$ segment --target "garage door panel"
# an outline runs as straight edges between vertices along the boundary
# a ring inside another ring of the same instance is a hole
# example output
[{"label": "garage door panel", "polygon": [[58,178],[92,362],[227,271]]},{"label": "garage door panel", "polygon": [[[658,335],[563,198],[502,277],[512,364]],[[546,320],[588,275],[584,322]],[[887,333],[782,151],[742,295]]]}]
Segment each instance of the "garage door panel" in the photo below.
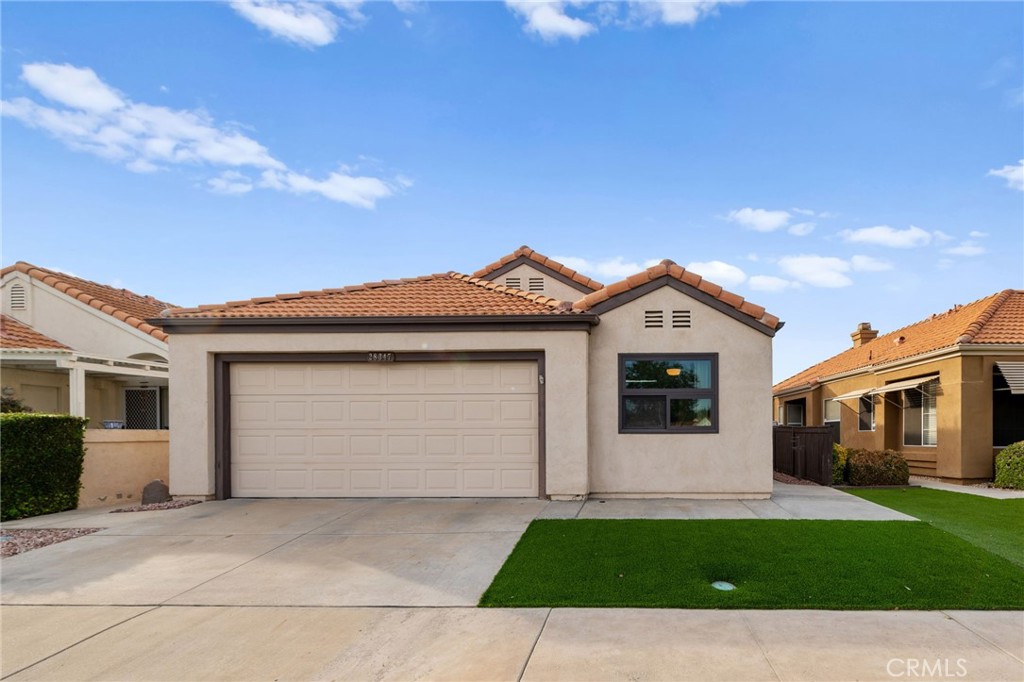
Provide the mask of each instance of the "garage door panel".
[{"label": "garage door panel", "polygon": [[276,365],[262,363],[234,364],[231,373],[232,461],[233,495],[238,496],[531,496],[537,494],[538,406],[536,362],[482,362],[478,363],[401,363],[374,365],[323,363]]}]

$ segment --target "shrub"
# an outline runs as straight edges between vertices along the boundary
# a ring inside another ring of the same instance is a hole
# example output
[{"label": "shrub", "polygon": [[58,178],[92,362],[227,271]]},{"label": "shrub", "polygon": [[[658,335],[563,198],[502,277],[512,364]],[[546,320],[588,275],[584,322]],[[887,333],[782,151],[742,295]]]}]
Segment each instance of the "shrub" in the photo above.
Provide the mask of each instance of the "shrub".
[{"label": "shrub", "polygon": [[835,442],[832,449],[832,485],[841,485],[847,480],[847,462],[849,455],[849,450]]},{"label": "shrub", "polygon": [[909,467],[905,459],[898,453],[890,450],[880,451],[850,450],[847,462],[848,478],[849,484],[855,486],[888,485],[905,485],[909,483]]},{"label": "shrub", "polygon": [[0,442],[0,520],[7,520],[63,511],[77,507],[85,450],[83,444],[84,430],[88,420],[73,416],[26,413],[0,413],[0,428],[2,435]]},{"label": "shrub", "polygon": [[995,460],[995,472],[994,485],[998,487],[1024,490],[1024,441],[1020,441],[1007,446],[998,453]]}]

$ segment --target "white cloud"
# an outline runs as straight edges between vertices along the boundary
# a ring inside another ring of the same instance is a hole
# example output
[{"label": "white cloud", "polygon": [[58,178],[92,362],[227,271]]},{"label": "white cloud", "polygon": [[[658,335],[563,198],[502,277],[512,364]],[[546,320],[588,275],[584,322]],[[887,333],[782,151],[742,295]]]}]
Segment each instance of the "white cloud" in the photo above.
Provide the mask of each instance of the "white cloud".
[{"label": "white cloud", "polygon": [[765,275],[754,275],[749,278],[749,285],[752,290],[770,292],[779,292],[791,288],[799,287],[799,283],[777,277]]},{"label": "white cloud", "polygon": [[660,259],[649,259],[640,263],[633,261],[627,261],[623,256],[617,256],[600,260],[590,260],[582,257],[566,256],[553,256],[554,259],[570,268],[597,278],[614,279],[621,279],[642,271],[660,262]]},{"label": "white cloud", "polygon": [[684,267],[685,269],[722,286],[728,287],[737,286],[747,280],[747,274],[739,267],[717,260],[705,262],[692,262]]},{"label": "white cloud", "polygon": [[975,230],[970,232],[968,236],[972,238],[984,238],[990,235],[985,232]]},{"label": "white cloud", "polygon": [[258,27],[269,32],[275,36],[305,47],[317,47],[329,44],[334,41],[339,28],[338,17],[324,5],[316,2],[294,2],[287,0],[234,0],[230,6],[240,15]]},{"label": "white cloud", "polygon": [[742,4],[743,0],[676,0],[656,1],[642,0],[627,3],[627,17],[625,23],[630,24],[650,25],[661,23],[668,25],[694,25],[703,18],[717,14],[718,6],[728,4]]},{"label": "white cloud", "polygon": [[816,225],[814,222],[803,222],[789,226],[787,231],[791,234],[797,236],[805,236],[810,234],[815,229]]},{"label": "white cloud", "polygon": [[1007,182],[1007,186],[1011,189],[1024,192],[1024,158],[1016,165],[1007,165],[1001,168],[988,170],[987,176],[994,176],[1003,178]]},{"label": "white cloud", "polygon": [[788,224],[791,218],[791,214],[783,210],[769,210],[746,207],[738,210],[733,210],[726,216],[726,220],[760,232],[772,232]]},{"label": "white cloud", "polygon": [[244,194],[250,192],[253,188],[253,184],[251,179],[243,174],[236,171],[226,171],[217,176],[208,180],[207,184],[210,190],[218,194],[237,195]]},{"label": "white cloud", "polygon": [[854,255],[850,261],[853,270],[857,271],[870,272],[888,271],[893,269],[892,263],[884,260],[862,255]]},{"label": "white cloud", "polygon": [[850,263],[839,258],[813,255],[799,255],[780,258],[778,263],[783,272],[795,280],[819,287],[834,288],[849,286],[854,282],[846,275],[852,268]]},{"label": "white cloud", "polygon": [[556,41],[561,38],[567,38],[577,41],[581,38],[597,30],[596,26],[576,17],[571,17],[566,14],[566,3],[555,1],[513,0],[506,0],[506,5],[515,13],[525,20],[523,27],[526,32],[538,34],[544,41]]},{"label": "white cloud", "polygon": [[936,241],[942,243],[952,241],[954,237],[940,230],[936,230],[931,233]]},{"label": "white cloud", "polygon": [[986,249],[970,239],[962,242],[957,246],[943,249],[943,253],[961,256],[976,256],[986,253]]},{"label": "white cloud", "polygon": [[842,237],[848,242],[854,243],[869,244],[898,248],[908,248],[926,245],[931,242],[933,235],[919,227],[911,226],[904,230],[899,230],[886,225],[880,225],[854,230],[845,230],[841,232]]},{"label": "white cloud", "polygon": [[[72,149],[86,152],[122,164],[132,172],[149,173],[179,165],[186,165],[225,170],[253,169],[257,171],[272,171],[283,178],[276,188],[296,193],[316,192],[336,201],[369,208],[379,199],[389,196],[410,183],[401,178],[392,181],[351,175],[344,169],[318,181],[290,171],[285,164],[272,156],[267,148],[233,126],[219,124],[203,110],[178,110],[134,102],[103,83],[91,69],[68,65],[30,64],[23,67],[23,79],[46,97],[65,106],[60,108],[45,106],[23,97],[1,102],[2,114],[18,120],[27,126],[43,130]],[[211,190],[223,193],[243,193],[239,178],[221,173],[206,184]]]},{"label": "white cloud", "polygon": [[816,215],[814,211],[810,209],[806,209],[794,207],[794,208],[789,209],[794,213],[811,217],[813,217]]}]

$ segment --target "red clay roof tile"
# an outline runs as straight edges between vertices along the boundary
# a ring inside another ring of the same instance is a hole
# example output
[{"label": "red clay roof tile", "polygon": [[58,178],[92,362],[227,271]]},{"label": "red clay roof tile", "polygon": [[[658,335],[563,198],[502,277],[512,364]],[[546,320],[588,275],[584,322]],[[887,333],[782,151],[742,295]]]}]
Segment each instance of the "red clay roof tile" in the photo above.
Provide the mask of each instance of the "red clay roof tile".
[{"label": "red clay roof tile", "polygon": [[473,273],[473,277],[487,277],[496,270],[521,257],[526,258],[540,265],[548,268],[592,290],[597,290],[603,287],[601,283],[578,272],[542,254],[527,246],[523,245],[513,253],[505,255],[497,261]]}]

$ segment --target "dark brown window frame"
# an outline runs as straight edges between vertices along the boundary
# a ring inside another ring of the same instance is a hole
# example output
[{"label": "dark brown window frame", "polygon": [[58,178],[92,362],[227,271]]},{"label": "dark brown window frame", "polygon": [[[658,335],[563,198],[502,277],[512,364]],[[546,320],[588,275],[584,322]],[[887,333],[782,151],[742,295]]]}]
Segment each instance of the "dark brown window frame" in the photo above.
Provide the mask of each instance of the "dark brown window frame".
[{"label": "dark brown window frame", "polygon": [[[719,402],[720,398],[719,381],[719,353],[619,353],[618,358],[618,394],[617,399],[618,421],[618,433],[623,434],[719,434]],[[656,359],[677,360],[709,360],[711,365],[712,389],[625,389],[625,365],[628,360],[654,360]],[[660,396],[665,396],[666,428],[649,428],[641,429],[624,427],[624,398],[631,396]],[[711,411],[711,427],[696,426],[673,427],[668,424],[671,413],[670,399],[691,399],[710,398],[712,402]]]}]

